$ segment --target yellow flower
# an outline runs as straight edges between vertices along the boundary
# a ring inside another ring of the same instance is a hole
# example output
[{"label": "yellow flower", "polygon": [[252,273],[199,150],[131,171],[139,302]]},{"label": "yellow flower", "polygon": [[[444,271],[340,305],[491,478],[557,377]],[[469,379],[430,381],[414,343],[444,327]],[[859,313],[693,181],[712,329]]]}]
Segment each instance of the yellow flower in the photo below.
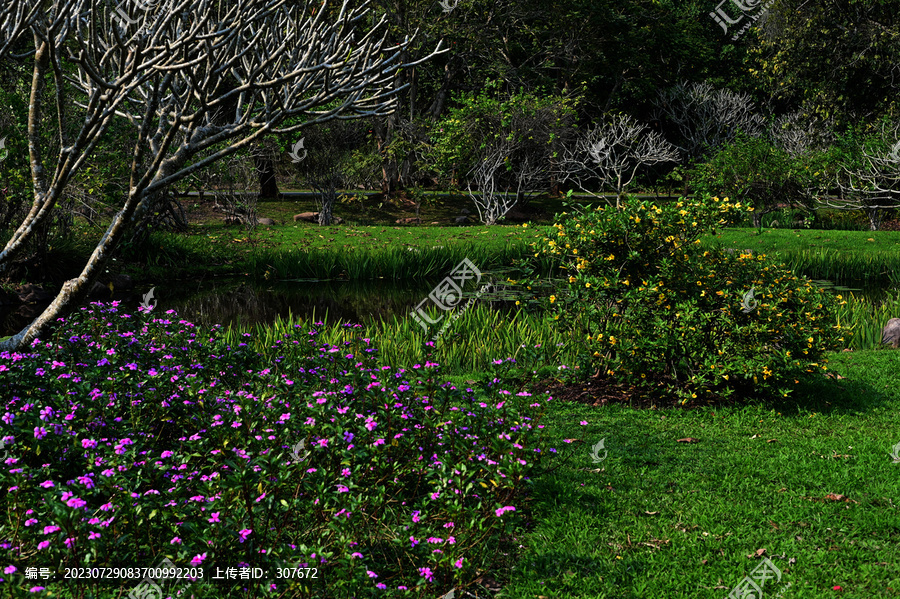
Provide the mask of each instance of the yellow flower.
[{"label": "yellow flower", "polygon": [[569,279],[569,283],[574,283],[576,281],[576,277],[572,276],[570,276]]},{"label": "yellow flower", "polygon": [[610,336],[609,340],[612,345],[615,345],[617,341],[615,337],[614,336]]},{"label": "yellow flower", "polygon": [[526,223],[522,225],[523,228],[527,228],[528,226],[528,224]]},{"label": "yellow flower", "polygon": [[591,287],[591,283],[589,282],[585,284],[586,289]]}]

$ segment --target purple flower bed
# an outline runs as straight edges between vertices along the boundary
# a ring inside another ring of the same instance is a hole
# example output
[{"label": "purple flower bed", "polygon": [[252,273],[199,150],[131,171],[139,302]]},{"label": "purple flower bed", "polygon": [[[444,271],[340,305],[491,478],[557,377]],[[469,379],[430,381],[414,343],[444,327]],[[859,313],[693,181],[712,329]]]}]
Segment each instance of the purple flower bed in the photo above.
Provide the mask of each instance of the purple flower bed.
[{"label": "purple flower bed", "polygon": [[[327,589],[329,597],[433,596],[472,582],[478,569],[487,569],[524,517],[528,479],[536,475],[542,453],[537,432],[547,401],[502,389],[496,378],[479,394],[435,381],[439,365],[427,362],[407,370],[379,364],[369,339],[356,338],[339,346],[317,343],[318,330],[297,328],[273,345],[275,358],[268,361],[244,343],[229,348],[221,339],[221,326],[205,331],[173,315],[127,314],[115,303],[93,304],[59,323],[47,338],[35,342],[28,353],[0,353],[0,387],[4,467],[0,479],[5,518],[0,533],[5,583],[35,592],[65,585],[136,586],[140,581],[62,580],[68,568],[153,567],[166,557],[175,567],[201,567],[203,576],[181,581],[197,596],[314,596]],[[254,580],[210,581],[220,568],[260,568],[267,576]],[[29,568],[47,568],[56,578],[27,580],[21,575]],[[315,568],[302,578],[284,568]]]}]

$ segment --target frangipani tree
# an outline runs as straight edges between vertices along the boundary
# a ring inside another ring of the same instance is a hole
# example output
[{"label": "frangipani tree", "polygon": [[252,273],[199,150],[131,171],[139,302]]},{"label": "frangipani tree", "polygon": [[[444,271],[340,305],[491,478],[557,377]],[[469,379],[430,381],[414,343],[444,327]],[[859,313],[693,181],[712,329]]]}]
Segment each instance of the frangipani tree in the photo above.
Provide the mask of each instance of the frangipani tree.
[{"label": "frangipani tree", "polygon": [[[37,227],[48,218],[72,176],[81,169],[115,119],[127,119],[138,132],[131,157],[127,195],[79,276],[66,282],[52,304],[26,328],[0,344],[0,349],[15,349],[31,343],[46,325],[80,302],[122,238],[173,183],[264,138],[269,133],[288,133],[332,119],[387,115],[394,109],[397,70],[431,58],[437,50],[416,63],[403,64],[399,57],[410,40],[391,46],[384,40],[384,19],[362,32],[368,4],[352,9],[348,0],[333,9],[327,3],[290,0],[171,0],[164,2],[93,0],[4,0],[0,9],[0,59],[31,59],[35,65],[27,131],[34,196],[32,208],[0,252],[0,275],[7,270]],[[52,80],[62,151],[51,157],[41,145],[37,127],[44,109],[40,100],[46,80]],[[63,124],[73,109],[82,124],[76,136],[69,136]],[[31,36],[34,50],[18,56],[13,54]]]},{"label": "frangipani tree", "polygon": [[599,180],[604,187],[610,187],[616,191],[616,204],[619,208],[626,189],[631,183],[639,167],[664,162],[676,162],[680,159],[678,150],[658,133],[651,130],[628,115],[616,114],[605,122],[580,134],[573,145],[565,150],[561,166],[561,179],[572,180],[584,191],[592,180]]}]

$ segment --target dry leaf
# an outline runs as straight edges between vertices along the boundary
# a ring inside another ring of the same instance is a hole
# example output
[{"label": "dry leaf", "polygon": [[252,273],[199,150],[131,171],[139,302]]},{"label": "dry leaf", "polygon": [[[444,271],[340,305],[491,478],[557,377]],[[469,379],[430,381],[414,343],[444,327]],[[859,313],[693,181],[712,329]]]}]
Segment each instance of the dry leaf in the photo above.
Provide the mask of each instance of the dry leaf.
[{"label": "dry leaf", "polygon": [[826,501],[827,500],[834,501],[842,501],[846,498],[845,497],[844,495],[831,493],[825,496]]},{"label": "dry leaf", "polygon": [[776,439],[770,439],[765,442],[769,443],[775,442],[778,440]]},{"label": "dry leaf", "polygon": [[762,557],[766,552],[767,550],[764,548],[762,548],[757,550],[752,554],[747,555],[747,558],[750,559]]},{"label": "dry leaf", "polygon": [[651,512],[649,511],[645,511],[644,514],[650,516],[658,515],[661,512],[655,511]]},{"label": "dry leaf", "polygon": [[695,438],[689,437],[685,437],[687,438],[678,439],[677,442],[684,443],[695,443],[699,441],[700,440]]},{"label": "dry leaf", "polygon": [[761,436],[758,434],[755,434],[749,438],[752,439],[758,438]]}]

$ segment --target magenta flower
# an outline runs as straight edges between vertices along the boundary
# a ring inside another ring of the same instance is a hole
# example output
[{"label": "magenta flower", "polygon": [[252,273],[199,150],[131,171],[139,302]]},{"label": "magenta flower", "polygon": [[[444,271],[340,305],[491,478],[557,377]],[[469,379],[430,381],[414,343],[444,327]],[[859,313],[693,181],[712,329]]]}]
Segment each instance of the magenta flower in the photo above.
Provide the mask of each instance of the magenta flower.
[{"label": "magenta flower", "polygon": [[45,437],[48,433],[48,431],[43,427],[35,427],[34,430],[34,437],[37,439],[41,439]]},{"label": "magenta flower", "polygon": [[204,552],[203,554],[199,554],[195,556],[191,559],[190,565],[194,567],[200,566],[207,556],[207,553]]},{"label": "magenta flower", "polygon": [[182,541],[177,535],[170,540],[170,544],[182,544]]},{"label": "magenta flower", "polygon": [[170,457],[173,455],[173,452],[167,450],[162,452],[161,457],[163,459]]},{"label": "magenta flower", "polygon": [[463,558],[461,558],[455,562],[454,565],[457,569],[462,568],[463,562]]},{"label": "magenta flower", "polygon": [[251,529],[244,529],[238,532],[241,538],[240,541],[242,543],[246,540],[249,535],[253,533]]},{"label": "magenta flower", "polygon": [[38,485],[44,488],[51,488],[55,486],[53,482],[50,480],[48,480]]},{"label": "magenta flower", "polygon": [[219,516],[221,512],[214,512],[208,520],[210,523],[220,522]]},{"label": "magenta flower", "polygon": [[43,541],[39,543],[38,542],[37,548],[38,550],[42,550],[47,548],[50,544],[50,541]]},{"label": "magenta flower", "polygon": [[12,565],[8,565],[4,570],[4,574],[12,574],[17,571],[16,567]]},{"label": "magenta flower", "polygon": [[43,532],[44,535],[46,535],[60,530],[60,527],[55,525],[51,525],[44,527]]},{"label": "magenta flower", "polygon": [[419,575],[425,577],[427,581],[431,581],[433,577],[433,572],[429,569],[431,568],[423,567],[424,568],[419,568]]},{"label": "magenta flower", "polygon": [[496,516],[501,517],[504,512],[509,511],[515,511],[515,507],[511,506],[503,506],[505,507],[498,508],[495,512]]}]

